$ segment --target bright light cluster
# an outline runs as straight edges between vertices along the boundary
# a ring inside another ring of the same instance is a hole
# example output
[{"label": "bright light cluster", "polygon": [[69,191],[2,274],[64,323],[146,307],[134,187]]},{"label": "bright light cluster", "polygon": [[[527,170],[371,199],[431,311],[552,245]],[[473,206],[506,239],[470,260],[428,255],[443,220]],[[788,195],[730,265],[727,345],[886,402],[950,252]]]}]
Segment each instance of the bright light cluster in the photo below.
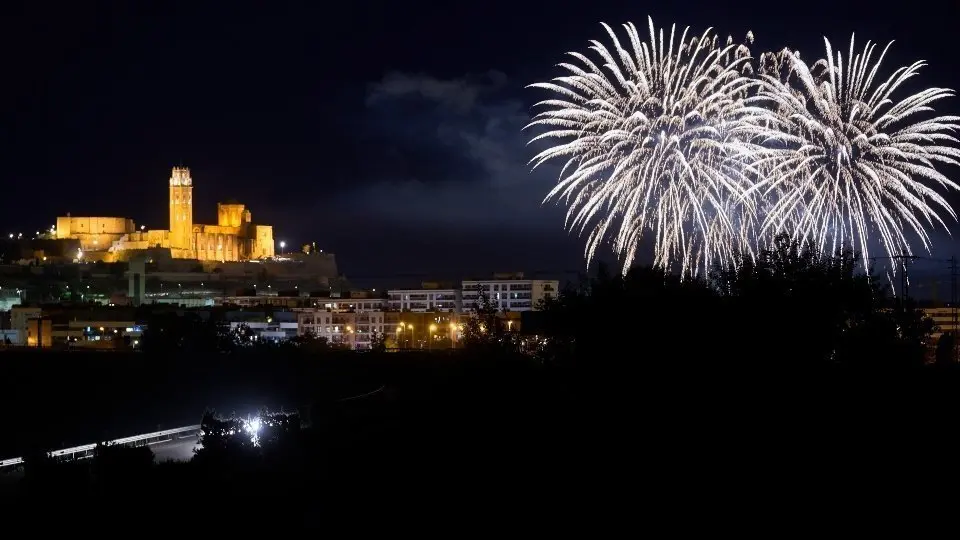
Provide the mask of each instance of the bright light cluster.
[{"label": "bright light cluster", "polygon": [[[250,437],[250,442],[255,446],[259,446],[261,429],[265,426],[264,421],[258,416],[252,418],[240,419],[240,428],[243,434]],[[224,432],[225,435],[232,437],[238,434],[238,429],[229,429]],[[267,425],[273,425],[272,423],[268,422]],[[207,434],[204,430],[202,433]]]},{"label": "bright light cluster", "polygon": [[919,237],[925,249],[930,250],[928,226],[945,225],[941,214],[957,215],[937,188],[958,189],[937,167],[959,164],[960,152],[954,132],[960,128],[960,117],[930,115],[932,103],[953,95],[951,89],[931,88],[900,98],[900,85],[917,74],[923,62],[900,68],[884,79],[879,76],[886,48],[878,56],[872,43],[857,52],[853,38],[846,58],[827,41],[825,58],[809,65],[795,52],[764,53],[756,63],[748,47],[754,40],[751,32],[739,46],[729,37],[723,45],[710,29],[699,35],[655,28],[649,19],[649,41],[644,41],[634,24],[625,24],[626,41],[604,24],[613,47],[591,41],[594,58],[572,51],[574,61],[559,64],[567,74],[532,86],[552,92],[528,127],[545,128],[530,142],[548,141],[552,144],[532,159],[534,168],[554,159],[563,162],[558,184],[544,200],[561,199],[568,203],[567,227],[589,233],[585,253],[588,264],[605,240],[622,259],[624,272],[631,266],[643,235],[653,236],[654,264],[693,275],[764,247],[781,232],[822,249],[852,248],[861,253],[865,264],[870,256],[867,241],[876,232],[887,255],[911,254],[910,235]]},{"label": "bright light cluster", "polygon": [[252,416],[242,417],[221,417],[212,412],[205,413],[201,425],[201,443],[204,453],[215,453],[231,449],[238,450],[276,446],[300,429],[300,419],[298,413],[272,412],[264,409]]},{"label": "bright light cluster", "polygon": [[258,416],[252,418],[248,418],[241,421],[244,432],[250,436],[251,443],[255,446],[259,446],[260,442],[260,432],[265,424],[271,426],[274,424],[268,421],[266,423]]}]

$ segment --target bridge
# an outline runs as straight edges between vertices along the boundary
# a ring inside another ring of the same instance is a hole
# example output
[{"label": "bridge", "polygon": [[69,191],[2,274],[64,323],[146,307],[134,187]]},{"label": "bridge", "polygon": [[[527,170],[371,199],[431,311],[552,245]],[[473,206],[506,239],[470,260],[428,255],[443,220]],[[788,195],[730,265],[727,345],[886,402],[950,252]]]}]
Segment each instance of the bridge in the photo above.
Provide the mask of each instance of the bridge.
[{"label": "bridge", "polygon": [[[189,459],[198,443],[197,437],[201,430],[201,425],[192,425],[172,429],[132,436],[105,442],[109,445],[138,446],[151,446],[159,462],[170,459],[177,460]],[[92,457],[98,442],[49,452],[50,456],[55,459],[67,461]],[[22,456],[0,460],[0,470],[15,468],[24,464]]]}]

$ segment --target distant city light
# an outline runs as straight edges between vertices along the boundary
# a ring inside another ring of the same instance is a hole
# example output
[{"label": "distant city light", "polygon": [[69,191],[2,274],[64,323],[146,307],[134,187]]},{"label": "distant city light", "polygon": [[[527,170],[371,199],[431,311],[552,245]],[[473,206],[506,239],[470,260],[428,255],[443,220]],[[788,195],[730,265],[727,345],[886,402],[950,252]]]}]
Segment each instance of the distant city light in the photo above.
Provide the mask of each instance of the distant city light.
[{"label": "distant city light", "polygon": [[262,426],[261,418],[257,417],[252,419],[244,421],[243,424],[244,430],[251,436],[251,441],[255,446],[259,446],[259,432]]}]

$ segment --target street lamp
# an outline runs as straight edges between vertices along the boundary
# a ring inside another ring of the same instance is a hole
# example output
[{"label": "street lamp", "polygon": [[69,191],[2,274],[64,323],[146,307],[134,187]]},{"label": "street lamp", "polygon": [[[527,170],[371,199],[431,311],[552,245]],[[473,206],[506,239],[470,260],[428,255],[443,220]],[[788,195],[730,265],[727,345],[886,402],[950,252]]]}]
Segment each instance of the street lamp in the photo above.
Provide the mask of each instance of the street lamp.
[{"label": "street lamp", "polygon": [[284,250],[284,249],[286,245],[285,241],[280,241],[279,244],[281,256],[283,254]]}]

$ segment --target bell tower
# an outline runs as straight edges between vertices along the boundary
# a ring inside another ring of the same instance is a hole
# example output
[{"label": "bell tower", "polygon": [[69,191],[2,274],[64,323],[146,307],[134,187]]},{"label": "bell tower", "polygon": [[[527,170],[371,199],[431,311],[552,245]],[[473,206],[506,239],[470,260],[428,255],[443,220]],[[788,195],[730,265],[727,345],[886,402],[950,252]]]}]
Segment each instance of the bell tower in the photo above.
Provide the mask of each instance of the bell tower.
[{"label": "bell tower", "polygon": [[189,168],[183,167],[174,167],[169,181],[170,189],[169,201],[170,207],[170,248],[192,250],[194,246],[192,240],[193,223],[192,218],[192,181]]}]

